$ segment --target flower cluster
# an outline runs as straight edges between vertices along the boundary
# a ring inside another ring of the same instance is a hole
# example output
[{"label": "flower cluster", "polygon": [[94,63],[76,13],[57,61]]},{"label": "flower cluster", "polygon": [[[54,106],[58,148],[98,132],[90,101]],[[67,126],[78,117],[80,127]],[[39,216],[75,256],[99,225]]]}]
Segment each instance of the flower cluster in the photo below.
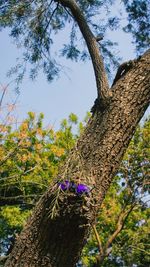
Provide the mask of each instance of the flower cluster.
[{"label": "flower cluster", "polygon": [[62,190],[64,191],[69,190],[70,192],[74,192],[79,195],[85,194],[89,194],[90,192],[90,190],[88,186],[84,184],[75,184],[75,183],[71,181],[66,180],[62,182],[57,183],[59,184],[58,185],[61,189]]}]

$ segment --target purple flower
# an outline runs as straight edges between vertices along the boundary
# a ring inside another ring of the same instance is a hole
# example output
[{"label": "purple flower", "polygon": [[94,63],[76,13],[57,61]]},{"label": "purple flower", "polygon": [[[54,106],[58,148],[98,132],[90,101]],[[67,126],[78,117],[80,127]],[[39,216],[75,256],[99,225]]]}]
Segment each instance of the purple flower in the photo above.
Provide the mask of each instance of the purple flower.
[{"label": "purple flower", "polygon": [[70,183],[70,190],[74,192],[76,191],[77,186],[72,180]]},{"label": "purple flower", "polygon": [[76,189],[77,193],[77,194],[81,194],[86,193],[87,195],[90,191],[90,190],[87,185],[83,184],[78,184]]},{"label": "purple flower", "polygon": [[90,190],[90,189],[87,185],[83,184],[76,184],[72,181],[64,180],[66,181],[58,182],[58,184],[59,188],[64,191],[69,190],[71,192],[73,192],[79,195],[85,194],[89,194]]},{"label": "purple flower", "polygon": [[70,187],[70,182],[67,180],[63,181],[65,182],[60,182],[59,185],[60,188],[64,191],[69,189]]}]

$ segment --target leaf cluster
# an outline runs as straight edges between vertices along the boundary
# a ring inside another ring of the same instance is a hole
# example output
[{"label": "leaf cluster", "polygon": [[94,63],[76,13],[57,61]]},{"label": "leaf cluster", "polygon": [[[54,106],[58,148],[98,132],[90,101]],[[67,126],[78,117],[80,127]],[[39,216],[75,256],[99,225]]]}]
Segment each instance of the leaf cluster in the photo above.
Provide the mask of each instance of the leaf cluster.
[{"label": "leaf cluster", "polygon": [[136,45],[136,49],[138,53],[140,52],[144,52],[145,50],[149,48],[150,42],[150,35],[149,31],[150,27],[150,9],[149,2],[144,0],[129,0],[131,1],[123,0],[128,16],[128,23],[124,29],[125,32],[129,32],[132,33],[133,38]]},{"label": "leaf cluster", "polygon": [[[21,61],[9,71],[9,75],[16,73],[18,74],[16,81],[19,84],[23,78],[27,69],[27,62],[30,66],[30,75],[31,79],[35,78],[40,70],[43,70],[48,80],[51,81],[59,75],[59,71],[63,68],[59,62],[60,57],[64,57],[68,59],[77,61],[80,60],[85,60],[89,57],[85,42],[82,37],[77,24],[69,10],[61,5],[59,1],[49,0],[31,0],[33,1],[25,0],[26,1],[8,0],[6,1],[2,0],[0,2],[0,30],[7,27],[10,29],[10,35],[16,43],[19,48],[23,47],[23,56]],[[116,28],[118,24],[118,20],[110,15],[109,14],[109,7],[113,4],[114,0],[100,1],[95,0],[93,1],[88,0],[84,1],[77,1],[78,5],[85,16],[89,25],[95,36],[100,34],[104,35],[108,27],[112,29]],[[112,47],[114,43],[109,40],[104,39],[101,43],[102,53],[110,59],[112,64],[117,64],[117,61],[113,55]],[[107,58],[106,63],[110,62]],[[100,14],[106,14],[101,17]],[[57,37],[59,34],[60,38]]]}]

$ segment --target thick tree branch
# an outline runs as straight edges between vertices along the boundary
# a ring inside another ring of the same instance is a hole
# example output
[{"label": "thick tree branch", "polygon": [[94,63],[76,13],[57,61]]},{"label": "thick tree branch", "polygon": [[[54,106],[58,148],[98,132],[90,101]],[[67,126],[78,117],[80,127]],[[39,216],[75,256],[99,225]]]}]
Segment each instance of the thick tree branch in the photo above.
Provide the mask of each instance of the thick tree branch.
[{"label": "thick tree branch", "polygon": [[118,69],[112,85],[112,86],[121,78],[133,67],[136,62],[136,60],[131,60],[127,62],[124,62],[124,63],[120,65]]},{"label": "thick tree branch", "polygon": [[71,12],[78,25],[87,45],[92,61],[95,74],[97,87],[98,93],[98,98],[101,104],[105,106],[105,104],[107,104],[110,92],[109,91],[109,87],[107,78],[106,74],[102,57],[100,54],[99,47],[96,38],[91,31],[82,12],[77,4],[75,0],[58,0],[60,1],[55,0],[55,1],[60,3],[66,8],[68,8]]}]

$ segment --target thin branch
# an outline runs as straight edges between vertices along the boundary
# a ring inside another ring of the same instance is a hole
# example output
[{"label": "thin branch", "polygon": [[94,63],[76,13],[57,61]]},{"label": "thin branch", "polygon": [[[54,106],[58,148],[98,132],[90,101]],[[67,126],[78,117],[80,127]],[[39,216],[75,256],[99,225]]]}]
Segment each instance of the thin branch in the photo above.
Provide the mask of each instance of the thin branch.
[{"label": "thin branch", "polygon": [[9,157],[14,155],[14,154],[18,149],[17,145],[16,147],[7,154],[0,162],[0,166],[4,163],[6,162]]},{"label": "thin branch", "polygon": [[[41,42],[43,38],[45,33],[46,33],[47,30],[53,17],[59,6],[59,2],[58,1],[57,5],[54,10],[53,10],[51,15],[50,18],[49,18],[44,30],[42,36],[41,35],[40,40]],[[47,8],[49,8],[49,7],[53,1],[51,1],[51,2],[48,6]]]},{"label": "thin branch", "polygon": [[99,234],[98,233],[95,225],[92,225],[93,230],[97,241],[100,254],[101,255],[105,254],[104,253],[101,240]]},{"label": "thin branch", "polygon": [[3,88],[2,97],[1,95],[0,104],[0,108],[2,105],[3,99],[6,93],[7,87],[7,86]]},{"label": "thin branch", "polygon": [[107,250],[110,246],[114,240],[121,231],[122,230],[129,215],[131,213],[135,206],[135,202],[133,205],[131,205],[129,209],[125,211],[122,211],[119,216],[118,219],[116,230],[114,232],[108,240],[105,247],[105,250]]},{"label": "thin branch", "polygon": [[[0,103],[0,108],[1,110],[2,106],[3,99],[10,84],[14,82],[14,80],[13,80],[7,84],[3,89],[2,98],[1,96]],[[7,124],[7,120],[10,114],[11,114],[11,109],[10,112],[9,110],[5,116],[5,118],[2,118],[3,124],[3,126],[6,126]],[[15,107],[19,96],[18,94],[16,98],[11,105],[13,105]],[[1,85],[2,87],[2,84]]]},{"label": "thin branch", "polygon": [[150,256],[150,252],[136,246],[132,245],[130,245],[129,248],[132,248],[134,250],[138,250],[143,252],[149,256]]},{"label": "thin branch", "polygon": [[9,176],[8,177],[0,178],[0,182],[10,180],[11,179],[20,177],[20,174],[22,176],[27,174],[28,173],[32,172],[34,169],[38,167],[38,165],[35,166],[28,170],[24,172],[24,170],[22,173],[16,174]]},{"label": "thin branch", "polygon": [[15,201],[21,199],[33,198],[37,198],[38,196],[38,198],[42,196],[41,194],[32,194],[28,195],[21,195],[9,197],[4,197],[0,196],[0,201],[6,201],[6,203]]},{"label": "thin branch", "polygon": [[119,215],[116,229],[109,239],[104,247],[102,247],[102,244],[98,233],[95,226],[92,226],[92,227],[94,231],[95,236],[98,243],[99,251],[100,252],[97,258],[97,262],[95,266],[97,267],[102,265],[101,264],[105,258],[106,257],[110,254],[111,250],[109,249],[108,249],[116,237],[120,232],[123,228],[127,218],[133,209],[135,205],[131,205],[129,209],[125,211],[121,211],[120,215]]},{"label": "thin branch", "polygon": [[[27,184],[38,185],[42,187],[45,187],[47,190],[48,186],[42,183],[32,181],[28,181],[24,180],[25,181],[21,181],[21,184]],[[20,182],[16,181],[14,181],[12,182],[6,183],[0,186],[2,188],[4,188],[8,186],[10,187],[10,185],[16,185]]]},{"label": "thin branch", "polygon": [[68,8],[71,12],[78,25],[87,45],[92,61],[95,74],[97,87],[98,93],[98,98],[105,107],[106,102],[107,104],[110,93],[109,90],[108,80],[106,74],[102,57],[99,50],[99,46],[97,42],[95,37],[91,31],[83,14],[76,2],[75,0],[55,0],[55,2],[57,2],[61,3],[64,8]]},{"label": "thin branch", "polygon": [[64,7],[65,10],[68,15],[74,19],[73,15],[72,15],[66,7]]}]

